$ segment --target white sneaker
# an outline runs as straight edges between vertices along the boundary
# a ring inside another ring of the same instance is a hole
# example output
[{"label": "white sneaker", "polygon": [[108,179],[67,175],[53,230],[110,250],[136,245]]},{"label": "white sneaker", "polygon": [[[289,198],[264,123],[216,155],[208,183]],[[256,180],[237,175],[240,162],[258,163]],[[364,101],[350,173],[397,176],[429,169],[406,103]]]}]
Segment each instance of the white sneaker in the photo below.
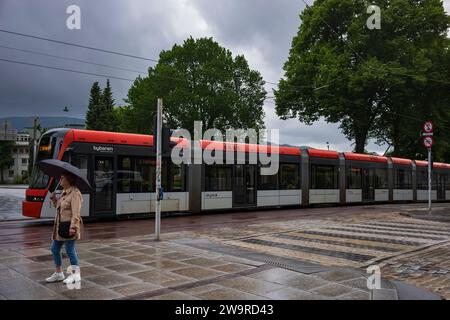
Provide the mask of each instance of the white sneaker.
[{"label": "white sneaker", "polygon": [[59,282],[64,280],[65,278],[65,276],[63,272],[55,272],[48,278],[46,280],[47,283]]},{"label": "white sneaker", "polygon": [[80,266],[69,266],[67,270],[67,271],[69,274],[69,275],[63,282],[66,284],[71,284],[75,282],[80,282],[81,280]]}]

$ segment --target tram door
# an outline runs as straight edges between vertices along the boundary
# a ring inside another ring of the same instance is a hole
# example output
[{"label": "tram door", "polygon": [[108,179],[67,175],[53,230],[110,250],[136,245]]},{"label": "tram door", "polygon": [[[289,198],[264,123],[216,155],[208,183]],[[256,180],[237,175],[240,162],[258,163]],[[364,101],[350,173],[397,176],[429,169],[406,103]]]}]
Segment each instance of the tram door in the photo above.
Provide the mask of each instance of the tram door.
[{"label": "tram door", "polygon": [[445,200],[445,193],[446,193],[445,189],[447,176],[444,174],[437,174],[437,200]]},{"label": "tram door", "polygon": [[93,188],[91,205],[93,215],[100,215],[113,214],[114,212],[114,158],[105,156],[94,156],[93,175],[92,179],[93,183],[92,188]]},{"label": "tram door", "polygon": [[375,186],[374,170],[367,168],[363,168],[362,171],[362,200],[367,202],[376,200],[375,199],[375,189],[374,184]]},{"label": "tram door", "polygon": [[233,206],[235,207],[252,206],[256,205],[256,167],[252,165],[235,165],[233,175]]}]

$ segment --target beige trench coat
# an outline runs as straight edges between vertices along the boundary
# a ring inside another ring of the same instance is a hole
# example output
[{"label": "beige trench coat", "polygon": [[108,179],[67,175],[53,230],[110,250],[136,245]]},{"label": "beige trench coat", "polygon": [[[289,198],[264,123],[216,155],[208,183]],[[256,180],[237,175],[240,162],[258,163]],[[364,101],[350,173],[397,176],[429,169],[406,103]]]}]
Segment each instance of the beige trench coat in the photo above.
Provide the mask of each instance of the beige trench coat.
[{"label": "beige trench coat", "polygon": [[[80,212],[83,201],[82,195],[78,188],[74,187],[71,187],[63,191],[60,197],[57,201],[56,207],[57,211],[54,221],[52,239],[61,241],[70,240],[79,240],[81,236],[80,228],[82,223]],[[74,236],[70,238],[63,238],[58,235],[58,231],[59,221],[65,222],[66,221],[70,221],[71,223],[70,227],[76,229],[76,232]]]}]

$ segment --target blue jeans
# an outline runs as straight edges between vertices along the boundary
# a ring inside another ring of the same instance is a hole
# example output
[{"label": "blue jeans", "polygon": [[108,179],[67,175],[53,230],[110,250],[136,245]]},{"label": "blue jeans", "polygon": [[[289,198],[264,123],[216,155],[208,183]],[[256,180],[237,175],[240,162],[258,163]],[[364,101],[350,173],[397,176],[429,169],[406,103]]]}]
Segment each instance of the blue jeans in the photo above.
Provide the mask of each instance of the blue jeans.
[{"label": "blue jeans", "polygon": [[78,266],[78,259],[75,247],[75,240],[69,240],[63,241],[53,240],[52,243],[51,247],[51,251],[53,256],[56,267],[60,267],[62,266],[62,262],[61,249],[64,244],[65,248],[66,252],[69,257],[71,265],[76,266]]}]

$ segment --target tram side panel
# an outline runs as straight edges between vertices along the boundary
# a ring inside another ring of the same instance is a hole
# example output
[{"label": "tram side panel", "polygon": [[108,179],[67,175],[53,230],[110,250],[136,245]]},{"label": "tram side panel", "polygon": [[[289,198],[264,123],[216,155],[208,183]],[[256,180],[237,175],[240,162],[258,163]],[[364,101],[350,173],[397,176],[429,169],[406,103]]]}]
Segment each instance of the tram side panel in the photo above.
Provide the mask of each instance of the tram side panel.
[{"label": "tram side panel", "polygon": [[340,203],[339,172],[339,154],[336,152],[308,149],[309,159],[309,204],[333,204]]}]

